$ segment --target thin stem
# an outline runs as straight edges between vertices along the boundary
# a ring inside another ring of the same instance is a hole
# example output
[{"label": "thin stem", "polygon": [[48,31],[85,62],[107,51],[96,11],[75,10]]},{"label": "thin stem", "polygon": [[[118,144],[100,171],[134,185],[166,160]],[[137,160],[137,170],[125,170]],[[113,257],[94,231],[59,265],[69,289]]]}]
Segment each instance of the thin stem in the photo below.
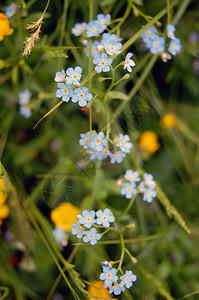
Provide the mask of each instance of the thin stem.
[{"label": "thin stem", "polygon": [[128,5],[126,10],[121,20],[113,29],[108,32],[111,33],[112,33],[116,31],[120,28],[127,18],[131,10],[131,9],[130,5]]},{"label": "thin stem", "polygon": [[67,14],[68,2],[69,2],[68,0],[64,0],[63,15],[62,13],[61,21],[62,25],[61,23],[61,32],[59,42],[58,46],[59,45],[60,47],[63,43],[64,37],[64,32],[66,25]]},{"label": "thin stem", "polygon": [[170,15],[170,0],[167,0],[167,22],[169,25],[171,20]]},{"label": "thin stem", "polygon": [[125,246],[124,239],[122,231],[120,224],[117,226],[119,226],[120,232],[120,236],[121,248],[121,252],[120,261],[118,266],[117,271],[120,270],[120,271],[123,275],[123,272],[121,268],[123,262],[125,251]]},{"label": "thin stem", "polygon": [[48,0],[48,1],[42,15],[43,17],[46,12],[50,3],[50,0]]},{"label": "thin stem", "polygon": [[133,203],[135,199],[136,195],[134,195],[126,208],[119,216],[119,218],[126,214],[127,214],[127,213],[130,209],[133,204]]}]

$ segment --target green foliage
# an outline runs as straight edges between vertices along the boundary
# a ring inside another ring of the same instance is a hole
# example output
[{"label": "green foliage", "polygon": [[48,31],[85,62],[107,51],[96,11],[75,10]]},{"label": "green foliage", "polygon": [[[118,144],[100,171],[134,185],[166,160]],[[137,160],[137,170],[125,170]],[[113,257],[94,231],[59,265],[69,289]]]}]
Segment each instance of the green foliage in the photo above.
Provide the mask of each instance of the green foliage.
[{"label": "green foliage", "polygon": [[[138,277],[132,288],[114,298],[121,299],[198,299],[199,288],[198,253],[198,223],[199,141],[198,137],[199,127],[198,87],[199,66],[197,70],[199,35],[197,40],[191,39],[191,33],[198,34],[199,24],[197,16],[198,3],[194,0],[174,1],[143,1],[139,0],[117,1],[113,0],[85,1],[31,1],[17,1],[18,6],[17,13],[9,19],[10,27],[15,29],[12,35],[3,37],[0,50],[0,91],[1,95],[0,112],[0,175],[4,180],[10,213],[0,228],[0,299],[42,299],[51,300],[57,294],[62,295],[63,299],[89,299],[87,288],[91,281],[99,279],[102,261],[111,261],[121,273],[131,269]],[[68,245],[64,248],[53,238],[52,231],[54,225],[50,218],[50,212],[63,201],[68,201],[83,210],[96,210],[110,208],[116,219],[118,228],[108,228],[102,239],[94,246],[79,242],[71,233],[67,233]],[[121,53],[112,55],[113,65],[110,73],[96,74],[90,53],[87,58],[81,38],[72,35],[71,30],[75,23],[96,19],[98,13],[110,13],[112,17],[109,31],[123,38]],[[106,132],[111,146],[115,147],[114,138],[121,133],[129,135],[134,147],[121,164],[112,164],[106,160],[101,162],[92,161],[79,144],[80,133],[93,130]],[[144,52],[138,39],[145,30],[154,25],[165,34],[168,16],[176,27],[177,36],[181,39],[182,51],[166,63],[161,62],[161,55]],[[88,112],[82,111],[79,105],[71,102],[66,103],[56,97],[56,84],[54,80],[56,72],[80,65],[84,72],[80,87],[87,86],[93,95],[93,100],[87,104]],[[156,183],[157,198],[150,204],[143,202],[140,194],[130,200],[121,195],[121,187],[116,184],[117,180],[123,177],[127,169],[138,170],[142,176],[145,172],[153,173]],[[159,137],[160,150],[151,155],[147,154],[139,145],[140,135],[147,130],[153,130]],[[28,88],[32,94],[30,105],[32,116],[27,119],[19,114],[18,94]],[[133,52],[136,65],[130,74],[123,70],[125,55],[129,52]],[[170,112],[175,116],[177,124],[174,128],[160,127],[160,119]],[[0,11],[5,12],[7,1]],[[26,28],[28,23],[32,30],[28,32]],[[25,268],[21,267],[22,261],[26,263]],[[13,233],[12,238],[8,238],[9,232]]]}]

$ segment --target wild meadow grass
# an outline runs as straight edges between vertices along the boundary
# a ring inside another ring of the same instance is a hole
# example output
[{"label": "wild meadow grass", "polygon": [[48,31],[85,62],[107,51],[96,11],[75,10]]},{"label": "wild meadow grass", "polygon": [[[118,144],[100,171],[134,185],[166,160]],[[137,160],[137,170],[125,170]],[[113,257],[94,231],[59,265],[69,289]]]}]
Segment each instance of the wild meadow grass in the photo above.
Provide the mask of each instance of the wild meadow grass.
[{"label": "wild meadow grass", "polygon": [[0,6],[0,96],[0,248],[0,299],[33,300],[94,299],[108,299],[149,300],[198,299],[199,289],[198,215],[199,127],[199,58],[199,36],[198,3],[194,0],[173,1],[111,0],[88,1],[72,0],[56,1],[20,0],[13,3],[7,0]]}]

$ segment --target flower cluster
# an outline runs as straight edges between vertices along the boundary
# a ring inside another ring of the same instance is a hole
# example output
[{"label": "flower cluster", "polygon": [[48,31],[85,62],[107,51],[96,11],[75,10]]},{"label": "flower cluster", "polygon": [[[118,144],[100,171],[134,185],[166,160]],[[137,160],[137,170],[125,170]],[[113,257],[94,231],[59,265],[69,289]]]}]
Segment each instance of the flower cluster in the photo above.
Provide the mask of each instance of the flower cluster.
[{"label": "flower cluster", "polygon": [[74,69],[70,67],[66,70],[66,74],[64,70],[60,71],[62,72],[57,72],[55,77],[54,79],[57,83],[58,90],[56,92],[56,96],[66,102],[67,102],[71,99],[73,103],[79,102],[78,103],[81,107],[85,107],[87,104],[87,102],[91,101],[92,97],[93,97],[91,93],[89,93],[88,88],[85,87],[81,88],[74,88],[74,91],[72,88],[76,86],[80,86],[80,81],[82,74],[82,68],[78,66],[77,65]]},{"label": "flower cluster", "polygon": [[103,269],[103,271],[100,275],[100,280],[103,280],[108,288],[110,294],[114,293],[114,295],[118,295],[125,291],[126,287],[128,289],[132,287],[133,283],[136,281],[137,277],[137,276],[132,273],[132,271],[126,271],[126,273],[124,275],[120,276],[120,282],[118,282],[117,270],[114,268],[112,268],[112,265],[108,262],[104,262],[102,263]]},{"label": "flower cluster", "polygon": [[29,118],[32,114],[32,113],[28,105],[30,101],[30,99],[32,95],[32,93],[27,89],[25,90],[24,91],[19,93],[18,98],[19,96],[19,111],[20,115],[24,116],[25,118]]},{"label": "flower cluster", "polygon": [[[80,36],[82,33],[86,38],[81,42],[86,46],[86,50],[87,56],[89,56],[90,48],[89,42],[88,42],[87,38],[94,37],[98,37],[98,40],[93,41],[91,45],[91,54],[93,58],[93,62],[95,65],[95,69],[97,73],[106,72],[110,71],[110,67],[113,61],[108,55],[113,56],[113,55],[121,53],[122,46],[121,41],[122,39],[117,37],[117,35],[108,33],[108,32],[103,33],[107,28],[107,24],[110,22],[111,18],[110,14],[105,15],[101,14],[97,14],[97,20],[90,21],[88,24],[84,23],[77,23],[72,29],[72,33],[76,36]],[[124,65],[124,69],[126,69],[130,72],[133,71],[131,67],[135,66],[135,62],[131,58],[133,54],[132,53],[128,53],[125,59]],[[102,36],[99,35],[102,34]]]},{"label": "flower cluster", "polygon": [[[96,229],[91,227],[95,224],[100,225],[107,228],[110,227],[110,223],[114,222],[115,218],[112,213],[110,209],[106,208],[104,211],[100,210],[96,212],[92,210],[91,211],[85,210],[82,212],[82,216],[80,216],[78,222],[74,224],[72,224],[73,228],[72,229],[72,234],[77,236],[80,240],[83,236],[83,241],[86,243],[90,242],[91,245],[95,245],[97,242],[101,237],[101,236],[97,231]],[[88,231],[85,229],[89,229]]]},{"label": "flower cluster", "polygon": [[[165,38],[161,36],[159,36],[160,34],[156,30],[154,27],[149,27],[141,36],[146,45],[146,47],[150,49],[150,51],[154,54],[160,53],[164,53],[163,57],[162,58],[164,62],[165,62],[172,57],[168,54],[163,52],[165,49]],[[167,36],[170,40],[170,42],[168,50],[172,55],[176,55],[180,50],[181,49],[181,45],[180,40],[176,38],[174,34],[175,30],[175,28],[173,25],[169,24],[168,26],[167,24]]]},{"label": "flower cluster", "polygon": [[120,148],[114,153],[111,152],[108,148],[108,142],[103,132],[96,133],[93,131],[92,133],[88,132],[84,134],[80,134],[80,138],[79,142],[82,147],[87,150],[87,152],[90,156],[91,161],[92,160],[97,160],[101,161],[106,158],[110,158],[112,164],[116,162],[121,163],[126,155],[126,153],[130,153],[131,148],[132,149],[133,145],[134,144],[130,143],[130,139],[128,135],[124,135],[120,134],[115,140],[115,149],[116,147]]},{"label": "flower cluster", "polygon": [[131,170],[127,170],[124,176],[125,178],[128,182],[124,182],[121,190],[121,194],[125,196],[128,199],[130,199],[139,192],[143,194],[143,200],[148,202],[151,203],[153,199],[154,198],[155,198],[157,194],[155,190],[156,184],[151,174],[145,173],[142,182],[141,180],[139,172]]}]

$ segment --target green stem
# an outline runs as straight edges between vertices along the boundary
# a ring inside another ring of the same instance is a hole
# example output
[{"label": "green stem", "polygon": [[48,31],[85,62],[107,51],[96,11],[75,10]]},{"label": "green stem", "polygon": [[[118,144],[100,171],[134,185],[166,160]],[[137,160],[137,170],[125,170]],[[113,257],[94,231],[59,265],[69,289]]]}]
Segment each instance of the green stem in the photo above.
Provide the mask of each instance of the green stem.
[{"label": "green stem", "polygon": [[48,0],[45,8],[43,12],[42,17],[43,17],[47,10],[50,3],[50,0]]},{"label": "green stem", "polygon": [[169,25],[171,21],[170,12],[170,0],[167,0],[167,22]]},{"label": "green stem", "polygon": [[63,44],[64,36],[64,31],[66,26],[67,12],[68,7],[69,3],[69,1],[68,0],[64,0],[63,15],[62,13],[61,22],[61,32],[58,46],[61,46]]},{"label": "green stem", "polygon": [[135,199],[136,195],[134,195],[126,208],[119,216],[119,218],[126,214],[127,214],[127,213],[130,209],[133,204],[133,203]]},{"label": "green stem", "polygon": [[118,224],[120,231],[120,235],[121,249],[121,253],[120,260],[117,270],[118,272],[118,270],[123,274],[122,268],[121,267],[123,262],[125,250],[125,246],[124,239],[122,231],[121,226]]},{"label": "green stem", "polygon": [[128,5],[126,10],[121,20],[113,29],[109,31],[110,34],[116,31],[120,28],[127,18],[131,10],[131,9],[130,5]]}]

